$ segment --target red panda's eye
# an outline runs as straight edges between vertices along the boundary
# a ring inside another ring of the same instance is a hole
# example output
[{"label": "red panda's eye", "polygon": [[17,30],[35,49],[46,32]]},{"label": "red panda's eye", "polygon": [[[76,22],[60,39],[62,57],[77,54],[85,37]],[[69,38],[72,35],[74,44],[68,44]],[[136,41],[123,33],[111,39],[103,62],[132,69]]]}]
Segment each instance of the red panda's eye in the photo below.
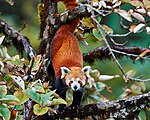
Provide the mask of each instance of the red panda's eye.
[{"label": "red panda's eye", "polygon": [[74,81],[70,81],[71,85],[73,82]]},{"label": "red panda's eye", "polygon": [[69,84],[70,87],[71,85],[73,82],[74,81],[70,81]]},{"label": "red panda's eye", "polygon": [[81,85],[82,85],[82,82],[80,81],[77,82]]}]

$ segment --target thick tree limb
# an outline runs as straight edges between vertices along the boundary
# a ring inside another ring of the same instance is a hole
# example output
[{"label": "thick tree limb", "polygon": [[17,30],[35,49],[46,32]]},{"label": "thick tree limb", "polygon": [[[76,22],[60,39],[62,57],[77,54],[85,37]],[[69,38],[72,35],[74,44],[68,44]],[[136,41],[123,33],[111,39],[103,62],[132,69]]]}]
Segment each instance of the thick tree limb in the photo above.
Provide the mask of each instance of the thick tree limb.
[{"label": "thick tree limb", "polygon": [[[91,13],[86,9],[89,7],[83,4],[80,4],[79,6],[71,10],[69,10],[63,13],[58,17],[55,18],[55,22],[51,23],[51,24],[55,24],[55,25],[59,26],[68,22],[74,19],[79,18],[87,17],[91,15]],[[116,47],[112,47],[113,52],[118,56],[116,57],[127,56],[134,60],[136,58],[145,50],[148,48],[134,47],[128,47],[118,46],[114,46]],[[92,63],[93,62],[95,58],[102,59],[108,58],[112,58],[112,56],[109,51],[107,47],[100,47],[102,48],[98,48],[90,52],[83,54],[84,58],[84,61],[86,61],[90,63]],[[147,57],[141,57],[141,59],[150,59]],[[98,14],[103,15],[103,14],[97,12]],[[96,6],[92,7],[94,8],[98,7]],[[150,53],[146,54],[149,55],[149,54]]]},{"label": "thick tree limb", "polygon": [[39,10],[40,22],[41,20],[40,27],[41,30],[40,31],[41,42],[40,45],[38,54],[39,53],[44,55],[44,57],[49,58],[50,58],[50,47],[51,43],[56,31],[56,26],[58,25],[53,23],[55,23],[55,15],[57,12],[57,7],[53,0],[41,0],[40,3],[40,9],[42,10]]},{"label": "thick tree limb", "polygon": [[58,17],[56,17],[55,24],[59,24],[57,23],[61,24],[59,25],[64,24],[68,22],[77,18],[81,18],[90,16],[91,14],[91,13],[87,11],[87,7],[82,5],[80,5],[75,8],[67,11],[63,13]]},{"label": "thick tree limb", "polygon": [[23,46],[25,51],[30,58],[33,59],[31,58],[35,57],[36,54],[34,50],[30,44],[27,38],[25,37],[20,33],[10,26],[4,21],[1,19],[0,20],[0,32],[1,30],[3,34],[12,38],[13,43],[17,46],[15,47],[21,48],[21,46]]},{"label": "thick tree limb", "polygon": [[[112,51],[115,53],[116,57],[120,57],[125,56],[129,57],[134,60],[135,58],[139,57],[140,54],[144,51],[150,48],[133,47],[116,46],[115,46],[113,48],[112,46]],[[91,63],[94,62],[95,59],[108,59],[112,58],[112,56],[109,51],[107,47],[100,47],[87,53],[84,53],[83,55],[84,61]],[[147,59],[149,60],[150,58],[148,57],[141,57],[141,59]],[[150,53],[149,54],[148,52],[146,56],[150,55]]]},{"label": "thick tree limb", "polygon": [[145,109],[149,107],[150,107],[150,92],[145,94],[131,97],[123,99],[107,102],[105,102],[105,105],[101,104],[90,104],[85,106],[81,106],[71,109],[67,108],[63,114],[60,113],[51,115],[48,116],[48,119],[54,119],[63,118],[61,119],[68,117],[72,119],[73,118],[84,118],[88,116],[94,115],[98,115],[102,120],[105,119],[112,117],[113,118],[118,119],[116,120],[121,119],[121,120],[126,118],[127,119],[133,119],[140,111],[141,110]]},{"label": "thick tree limb", "polygon": [[[97,10],[96,8],[100,7],[97,5],[92,6],[94,5],[85,4],[81,4],[80,2],[79,6],[76,7],[76,8],[69,10],[65,11],[64,13],[60,14],[61,15],[55,18],[55,22],[54,22],[51,24],[58,25],[58,29],[59,27],[59,26],[68,22],[77,18],[83,19],[81,18],[85,17],[89,17],[91,16],[91,12],[89,11],[93,10],[97,16],[98,13],[98,15],[105,16],[111,13],[113,11],[109,10],[111,11]],[[107,14],[104,14],[105,13]]]}]

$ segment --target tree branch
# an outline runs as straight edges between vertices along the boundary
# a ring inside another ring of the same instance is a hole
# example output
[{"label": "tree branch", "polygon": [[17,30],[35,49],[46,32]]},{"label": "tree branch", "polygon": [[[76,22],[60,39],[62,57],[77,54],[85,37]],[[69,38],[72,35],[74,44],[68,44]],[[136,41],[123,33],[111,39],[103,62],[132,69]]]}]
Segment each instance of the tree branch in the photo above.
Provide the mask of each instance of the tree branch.
[{"label": "tree branch", "polygon": [[109,10],[111,11],[107,11],[95,9],[99,7],[99,5],[93,5],[95,6],[87,4],[81,4],[80,2],[79,6],[76,7],[76,8],[66,11],[63,13],[58,17],[56,17],[54,25],[55,23],[55,25],[58,24],[56,25],[60,24],[59,25],[67,23],[67,22],[75,19],[78,18],[82,19],[84,17],[89,17],[91,16],[91,12],[89,11],[93,10],[97,16],[97,14],[100,15],[105,16],[111,13],[113,11]]},{"label": "tree branch", "polygon": [[70,10],[68,10],[63,13],[58,17],[56,17],[55,24],[59,24],[58,23],[61,25],[62,24],[68,23],[67,22],[77,18],[81,18],[80,19],[84,17],[87,17],[91,15],[91,13],[87,11],[87,7],[82,5],[80,5],[75,8]]},{"label": "tree branch", "polygon": [[31,60],[34,56],[35,57],[36,54],[34,50],[30,44],[27,37],[25,37],[20,33],[10,26],[4,21],[1,19],[0,20],[0,29],[4,35],[11,37],[13,42],[16,47],[21,48],[19,45],[23,46],[25,51],[30,58]]},{"label": "tree branch", "polygon": [[55,4],[53,0],[41,0],[40,3],[39,7],[38,10],[39,8],[39,13],[38,13],[40,17],[40,33],[41,41],[40,46],[38,52],[40,54],[44,55],[45,58],[50,58],[50,47],[51,43],[56,31],[56,26],[58,25],[53,23],[55,23],[55,15],[57,12],[57,7],[56,2]]},{"label": "tree branch", "polygon": [[[77,18],[78,18],[82,19],[80,18],[91,16],[91,12],[88,12],[88,7],[90,7],[85,4],[80,4],[79,6],[73,9],[67,11],[63,13],[58,17],[55,18],[55,22],[51,23],[52,24],[57,25],[58,28],[57,29],[63,24],[67,23],[69,21],[73,20]],[[137,57],[142,53],[142,51],[146,50],[148,48],[134,47],[126,47],[118,46],[114,46],[113,48],[112,46],[112,51],[118,56],[116,57],[127,56],[134,60]],[[110,52],[107,47],[100,47],[102,48],[98,48],[90,52],[83,54],[84,58],[84,61],[86,61],[90,63],[94,62],[94,59],[97,58],[99,59],[112,58],[112,54],[111,56]],[[119,37],[124,36],[129,34],[130,32],[129,33],[121,35],[120,36],[118,34],[116,35],[111,34],[110,36],[114,36],[118,37],[119,36]],[[150,58],[146,57],[139,57],[142,59],[150,59]],[[97,11],[96,15],[97,14],[103,15],[103,13]],[[94,6],[90,5],[93,6],[90,8],[96,8],[99,6]],[[150,53],[146,54],[149,55],[149,54]]]},{"label": "tree branch", "polygon": [[67,108],[64,113],[52,114],[51,113],[48,117],[48,119],[58,119],[58,118],[62,119],[68,117],[72,119],[73,118],[84,118],[88,116],[94,115],[98,115],[102,120],[105,119],[110,118],[110,117],[114,118],[118,120],[119,119],[133,119],[140,111],[141,110],[145,109],[149,107],[150,107],[150,92],[147,93],[142,95],[140,95],[131,97],[123,99],[107,102],[106,102],[103,104],[91,104],[83,106],[79,106],[71,109]]},{"label": "tree branch", "polygon": [[[144,51],[150,48],[133,47],[118,46],[114,46],[113,45],[112,50],[115,54],[117,58],[125,56],[129,57],[134,60],[135,58],[139,57],[140,54]],[[87,53],[84,53],[83,56],[84,61],[91,63],[94,62],[95,59],[111,59],[112,57],[112,56],[109,51],[107,47],[98,47],[100,48],[96,48],[96,49],[91,51]],[[148,57],[140,57],[141,59],[145,59],[150,60],[150,58]],[[146,53],[148,54],[145,56],[149,56],[150,54],[150,53]]]}]

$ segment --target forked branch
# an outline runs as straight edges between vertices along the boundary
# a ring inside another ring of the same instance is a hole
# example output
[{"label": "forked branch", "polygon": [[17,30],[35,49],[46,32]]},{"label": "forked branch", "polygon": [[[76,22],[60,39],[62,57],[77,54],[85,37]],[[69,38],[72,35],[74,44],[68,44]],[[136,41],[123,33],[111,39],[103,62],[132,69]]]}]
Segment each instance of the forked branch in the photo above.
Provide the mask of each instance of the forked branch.
[{"label": "forked branch", "polygon": [[105,43],[107,48],[108,48],[109,51],[116,63],[120,70],[124,76],[127,82],[127,80],[129,80],[139,82],[146,82],[150,81],[150,77],[149,79],[144,79],[144,80],[137,78],[133,78],[127,75],[125,71],[117,59],[114,53],[107,40],[103,32],[104,29],[105,33],[107,33],[105,30],[96,19],[95,17],[96,17],[93,11],[91,11],[92,17],[91,15],[91,20],[92,18],[93,22],[95,22],[100,34],[101,34],[102,38]]},{"label": "forked branch", "polygon": [[[130,58],[134,60],[133,61],[144,51],[149,49],[149,48],[133,47],[117,46],[112,46],[111,48],[117,58],[120,58],[125,56]],[[87,53],[84,53],[83,56],[84,61],[91,63],[94,62],[95,59],[110,59],[112,58],[112,54],[111,56],[109,49],[106,47],[100,47],[98,48],[97,48]],[[150,54],[149,52],[145,57],[140,57],[141,60],[150,60],[150,57],[148,57]]]}]

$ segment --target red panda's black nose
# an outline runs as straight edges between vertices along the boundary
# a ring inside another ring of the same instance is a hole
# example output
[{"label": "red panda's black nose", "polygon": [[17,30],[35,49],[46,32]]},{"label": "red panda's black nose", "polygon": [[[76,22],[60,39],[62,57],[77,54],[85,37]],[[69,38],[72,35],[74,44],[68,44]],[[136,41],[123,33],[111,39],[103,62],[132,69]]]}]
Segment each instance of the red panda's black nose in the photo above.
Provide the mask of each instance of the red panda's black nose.
[{"label": "red panda's black nose", "polygon": [[78,89],[77,88],[76,84],[74,87],[74,90]]}]

